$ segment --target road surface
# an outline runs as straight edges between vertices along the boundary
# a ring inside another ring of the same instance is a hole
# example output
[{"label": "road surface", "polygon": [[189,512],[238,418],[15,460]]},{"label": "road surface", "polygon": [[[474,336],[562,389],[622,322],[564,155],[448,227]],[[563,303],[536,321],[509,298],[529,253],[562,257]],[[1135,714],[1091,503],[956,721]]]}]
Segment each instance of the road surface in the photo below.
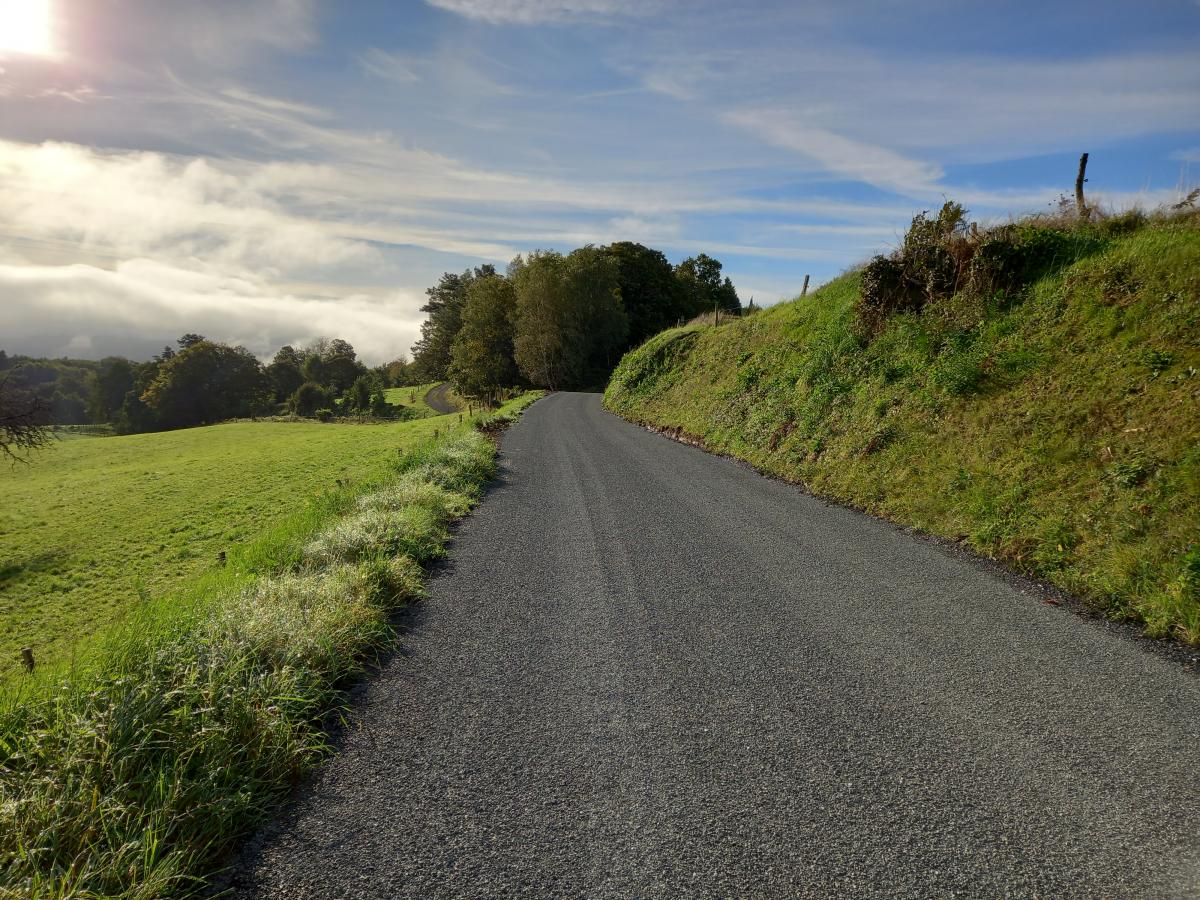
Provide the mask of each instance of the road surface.
[{"label": "road surface", "polygon": [[460,408],[451,398],[451,386],[447,381],[433,386],[426,394],[424,399],[426,404],[440,414],[447,414],[457,412]]},{"label": "road surface", "polygon": [[343,746],[282,822],[251,843],[238,867],[236,889],[257,897],[1108,896],[1193,896],[1200,884],[1200,687],[1194,673],[1106,625],[1049,605],[982,564],[861,514],[824,503],[730,461],[668,440],[602,412],[597,395],[557,393],[537,403],[503,439],[503,478],[455,539],[450,565],[434,579],[399,653],[361,690]]}]

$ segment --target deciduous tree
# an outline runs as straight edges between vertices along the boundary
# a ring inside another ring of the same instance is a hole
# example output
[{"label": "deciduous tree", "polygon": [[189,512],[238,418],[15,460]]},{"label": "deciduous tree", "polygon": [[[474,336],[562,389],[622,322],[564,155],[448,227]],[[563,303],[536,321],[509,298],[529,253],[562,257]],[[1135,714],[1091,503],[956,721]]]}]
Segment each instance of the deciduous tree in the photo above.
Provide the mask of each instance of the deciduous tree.
[{"label": "deciduous tree", "polygon": [[234,417],[251,415],[263,409],[270,401],[270,383],[257,360],[248,350],[203,340],[188,346],[160,364],[157,375],[140,399],[155,413],[162,427],[172,428],[211,423]]},{"label": "deciduous tree", "polygon": [[514,357],[513,339],[514,335],[513,317],[516,302],[513,284],[506,278],[496,275],[473,279],[468,288],[466,302],[462,312],[462,325],[452,345],[449,374],[459,394],[495,403],[502,388],[512,385],[517,381],[517,369]]}]

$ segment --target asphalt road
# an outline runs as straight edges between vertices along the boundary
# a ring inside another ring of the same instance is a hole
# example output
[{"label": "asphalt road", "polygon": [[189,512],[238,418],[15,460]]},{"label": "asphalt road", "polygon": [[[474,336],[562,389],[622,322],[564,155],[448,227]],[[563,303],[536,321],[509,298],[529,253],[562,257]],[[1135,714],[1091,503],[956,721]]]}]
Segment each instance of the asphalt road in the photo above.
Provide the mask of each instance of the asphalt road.
[{"label": "asphalt road", "polygon": [[602,411],[596,395],[556,394],[534,405],[503,439],[503,478],[455,539],[451,565],[435,578],[398,655],[361,692],[341,751],[297,801],[294,813],[251,845],[238,870],[237,887],[262,897],[1035,896],[1184,896],[1200,890],[1200,683],[1194,674],[1103,624],[1042,603],[1034,593],[949,549],[641,429]]},{"label": "asphalt road", "polygon": [[450,399],[451,386],[447,381],[433,386],[425,395],[425,403],[440,414],[447,414],[457,412],[460,407]]}]

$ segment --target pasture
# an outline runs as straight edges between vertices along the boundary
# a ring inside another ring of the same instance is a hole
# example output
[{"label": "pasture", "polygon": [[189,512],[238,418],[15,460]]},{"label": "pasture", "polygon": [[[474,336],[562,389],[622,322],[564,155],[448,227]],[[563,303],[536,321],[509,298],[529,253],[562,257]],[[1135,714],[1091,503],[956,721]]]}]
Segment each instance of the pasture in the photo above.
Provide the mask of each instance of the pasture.
[{"label": "pasture", "polygon": [[68,436],[24,465],[0,469],[0,679],[17,669],[19,648],[32,645],[39,662],[64,662],[80,641],[142,604],[217,566],[217,556],[301,508],[341,480],[368,482],[382,477],[400,449],[414,445],[450,420],[432,417],[409,422],[376,425],[246,422],[168,432],[101,438]]}]

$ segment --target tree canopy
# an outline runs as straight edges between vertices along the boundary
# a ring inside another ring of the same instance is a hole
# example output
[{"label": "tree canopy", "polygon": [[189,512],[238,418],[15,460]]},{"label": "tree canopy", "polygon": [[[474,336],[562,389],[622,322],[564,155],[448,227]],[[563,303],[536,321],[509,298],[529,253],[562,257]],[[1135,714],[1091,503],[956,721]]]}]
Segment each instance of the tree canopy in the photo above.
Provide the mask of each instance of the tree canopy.
[{"label": "tree canopy", "polygon": [[514,328],[513,319],[516,303],[516,294],[512,281],[496,274],[473,280],[467,290],[466,301],[462,311],[462,325],[452,344],[449,375],[459,394],[495,402],[502,388],[515,384],[518,375],[514,357]]},{"label": "tree canopy", "polygon": [[201,340],[183,348],[161,364],[153,381],[142,395],[142,402],[153,411],[164,426],[170,428],[212,423],[239,416],[248,416],[266,409],[271,401],[270,384],[257,359],[247,349]]}]

